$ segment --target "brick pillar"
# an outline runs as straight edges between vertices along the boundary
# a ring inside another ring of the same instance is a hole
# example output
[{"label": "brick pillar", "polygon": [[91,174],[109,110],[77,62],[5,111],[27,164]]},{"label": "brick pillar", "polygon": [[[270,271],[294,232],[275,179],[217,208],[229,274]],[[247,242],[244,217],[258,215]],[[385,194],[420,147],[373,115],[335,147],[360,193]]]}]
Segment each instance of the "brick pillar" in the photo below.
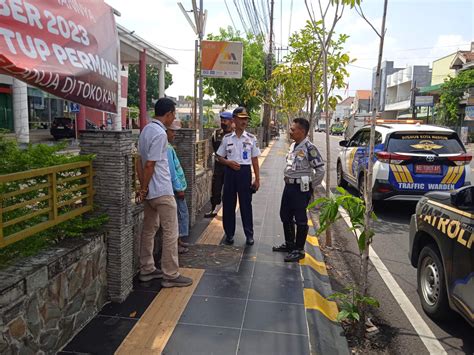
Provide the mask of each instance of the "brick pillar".
[{"label": "brick pillar", "polygon": [[190,216],[190,225],[194,225],[196,217],[193,209],[195,202],[194,192],[195,188],[195,152],[196,130],[183,128],[176,132],[174,144],[175,149],[184,171],[188,187],[185,193],[185,196]]},{"label": "brick pillar", "polygon": [[95,193],[94,202],[97,208],[97,213],[107,213],[109,220],[105,227],[107,234],[107,272],[108,294],[110,299],[115,302],[121,302],[128,296],[132,289],[132,281],[134,273],[133,264],[133,236],[132,213],[132,152],[133,140],[131,131],[81,131],[80,139],[81,154],[96,154],[93,164],[95,174],[94,183]]}]

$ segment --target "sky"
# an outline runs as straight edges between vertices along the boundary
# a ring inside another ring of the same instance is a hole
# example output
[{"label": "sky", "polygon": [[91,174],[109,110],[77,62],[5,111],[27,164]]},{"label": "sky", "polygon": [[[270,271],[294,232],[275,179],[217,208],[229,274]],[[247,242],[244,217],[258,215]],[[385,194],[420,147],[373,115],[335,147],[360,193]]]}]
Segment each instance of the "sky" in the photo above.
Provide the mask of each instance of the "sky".
[{"label": "sky", "polygon": [[[396,67],[404,67],[408,65],[431,65],[434,60],[460,50],[469,50],[471,41],[474,41],[474,0],[389,0],[386,26],[387,30],[383,56],[383,60],[393,60]],[[196,36],[178,6],[175,0],[106,0],[106,2],[120,12],[117,22],[129,29],[178,61],[178,65],[171,65],[167,68],[173,75],[173,83],[166,91],[167,96],[193,95],[194,43]],[[350,36],[345,45],[345,49],[352,59],[357,60],[349,66],[348,89],[340,93],[344,96],[353,96],[356,89],[371,89],[372,69],[377,62],[379,40],[377,35],[361,17],[353,10],[346,10],[336,29],[336,33],[344,33]],[[287,48],[289,34],[301,29],[309,17],[303,0],[275,0],[274,15],[274,39],[277,47]],[[232,0],[203,0],[204,7],[208,12],[206,34],[218,32],[219,28],[232,26],[243,32],[243,27],[234,4],[245,2]],[[362,0],[362,10],[378,30],[381,25],[383,6],[383,0]],[[187,11],[192,9],[192,0],[180,0]],[[317,9],[317,0],[308,0]],[[323,4],[329,0],[321,0]]]}]

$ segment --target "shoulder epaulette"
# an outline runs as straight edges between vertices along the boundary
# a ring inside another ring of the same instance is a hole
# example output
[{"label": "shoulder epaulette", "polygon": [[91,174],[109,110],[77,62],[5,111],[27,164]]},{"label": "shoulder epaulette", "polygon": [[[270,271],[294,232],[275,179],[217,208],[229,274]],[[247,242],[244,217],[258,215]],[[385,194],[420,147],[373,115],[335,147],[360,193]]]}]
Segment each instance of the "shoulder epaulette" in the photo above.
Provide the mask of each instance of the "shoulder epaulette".
[{"label": "shoulder epaulette", "polygon": [[252,134],[247,132],[247,134],[250,138],[254,138],[256,137]]},{"label": "shoulder epaulette", "polygon": [[229,134],[224,135],[224,137],[229,137],[233,134],[231,133],[227,133]]}]

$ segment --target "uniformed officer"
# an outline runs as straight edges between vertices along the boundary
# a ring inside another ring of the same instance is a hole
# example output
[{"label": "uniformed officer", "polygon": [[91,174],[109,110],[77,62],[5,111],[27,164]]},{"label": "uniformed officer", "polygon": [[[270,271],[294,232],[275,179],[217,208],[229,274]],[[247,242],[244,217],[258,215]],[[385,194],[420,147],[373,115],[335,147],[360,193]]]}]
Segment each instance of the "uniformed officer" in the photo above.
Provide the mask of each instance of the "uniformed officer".
[{"label": "uniformed officer", "polygon": [[[305,258],[304,248],[309,227],[306,209],[312,195],[313,188],[320,184],[324,176],[324,164],[320,154],[314,144],[310,142],[307,136],[310,126],[308,120],[301,118],[294,119],[290,129],[290,138],[294,140],[290,147],[286,160],[287,163],[284,172],[285,187],[282,197],[280,211],[280,217],[283,225],[285,241],[282,245],[273,247],[273,251],[289,253],[284,260],[288,262],[293,262]],[[296,224],[296,234],[295,231],[295,222]]]},{"label": "uniformed officer", "polygon": [[[223,224],[226,237],[225,242],[230,245],[234,243],[235,223],[235,209],[238,195],[241,215],[247,245],[254,245],[253,230],[252,197],[252,192],[258,191],[260,184],[260,179],[258,158],[260,151],[255,136],[245,131],[248,124],[249,115],[244,107],[238,107],[233,111],[233,115],[235,126],[235,131],[225,135],[221,144],[217,152],[219,162],[225,166],[223,197]],[[252,177],[251,164],[254,170],[255,178],[252,184]]]},{"label": "uniformed officer", "polygon": [[[224,170],[225,166],[217,161],[217,154],[216,159],[214,163],[214,167],[212,180],[211,197],[210,201],[211,203],[211,211],[204,215],[205,218],[211,218],[217,215],[216,207],[221,203],[222,197],[222,189],[224,182]],[[216,154],[224,136],[224,135],[232,132],[232,123],[233,117],[231,112],[224,111],[220,113],[221,124],[221,128],[214,131],[211,138],[211,141],[214,152]]]}]

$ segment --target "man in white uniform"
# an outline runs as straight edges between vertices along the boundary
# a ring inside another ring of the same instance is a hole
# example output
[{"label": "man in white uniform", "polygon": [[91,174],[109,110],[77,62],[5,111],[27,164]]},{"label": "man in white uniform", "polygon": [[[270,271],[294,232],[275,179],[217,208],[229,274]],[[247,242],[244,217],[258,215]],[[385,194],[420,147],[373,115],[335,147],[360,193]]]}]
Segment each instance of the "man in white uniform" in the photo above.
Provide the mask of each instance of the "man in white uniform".
[{"label": "man in white uniform", "polygon": [[[235,212],[237,197],[239,197],[240,211],[247,245],[254,245],[254,240],[252,204],[252,193],[259,189],[260,183],[258,156],[260,156],[260,152],[255,136],[245,131],[248,124],[249,116],[244,107],[238,107],[233,111],[233,115],[235,126],[235,131],[224,136],[223,140],[216,154],[217,154],[219,163],[225,165],[223,199],[223,224],[226,237],[225,242],[230,245],[234,243],[235,223]],[[252,173],[251,166],[254,168],[255,179],[252,184]]]}]

